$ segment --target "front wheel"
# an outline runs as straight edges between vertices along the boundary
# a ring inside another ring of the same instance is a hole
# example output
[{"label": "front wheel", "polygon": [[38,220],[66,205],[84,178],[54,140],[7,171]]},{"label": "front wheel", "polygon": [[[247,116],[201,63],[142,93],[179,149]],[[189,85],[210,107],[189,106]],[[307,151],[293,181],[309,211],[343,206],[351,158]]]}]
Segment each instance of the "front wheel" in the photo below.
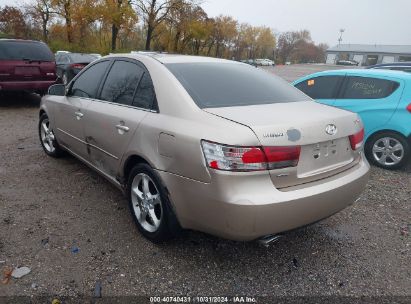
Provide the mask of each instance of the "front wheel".
[{"label": "front wheel", "polygon": [[371,163],[382,168],[387,169],[393,170],[398,169],[404,167],[407,161],[410,157],[410,150],[411,148],[409,143],[405,137],[399,134],[392,132],[386,131],[388,132],[383,132],[373,135],[367,142],[365,148],[365,152],[368,159]]},{"label": "front wheel", "polygon": [[178,222],[171,207],[166,190],[156,172],[148,164],[137,164],[131,171],[128,181],[127,187],[129,202],[129,206],[135,222],[139,231],[149,240],[156,243],[168,240],[177,234],[180,229]]},{"label": "front wheel", "polygon": [[47,114],[43,113],[40,117],[38,128],[39,132],[39,136],[42,147],[46,154],[53,157],[57,157],[62,156],[63,152],[57,142],[56,138],[52,129],[50,125],[50,122],[48,117]]}]

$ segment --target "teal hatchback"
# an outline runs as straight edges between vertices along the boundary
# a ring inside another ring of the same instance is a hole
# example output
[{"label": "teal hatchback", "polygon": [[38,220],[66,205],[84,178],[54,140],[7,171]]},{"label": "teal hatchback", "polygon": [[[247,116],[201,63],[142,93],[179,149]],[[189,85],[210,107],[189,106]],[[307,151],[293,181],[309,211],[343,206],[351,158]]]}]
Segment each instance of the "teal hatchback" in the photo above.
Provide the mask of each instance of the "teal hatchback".
[{"label": "teal hatchback", "polygon": [[365,128],[365,154],[371,163],[386,169],[397,169],[405,166],[410,159],[411,149],[411,74],[399,71],[354,69],[352,70],[335,70],[316,73],[296,80],[293,85],[312,98],[321,103],[358,113],[363,121]]}]

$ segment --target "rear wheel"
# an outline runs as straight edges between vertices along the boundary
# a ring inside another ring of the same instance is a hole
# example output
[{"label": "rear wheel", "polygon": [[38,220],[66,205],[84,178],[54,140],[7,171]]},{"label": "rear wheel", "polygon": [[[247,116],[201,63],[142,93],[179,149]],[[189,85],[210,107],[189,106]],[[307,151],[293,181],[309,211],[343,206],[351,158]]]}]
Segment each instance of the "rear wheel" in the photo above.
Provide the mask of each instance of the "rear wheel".
[{"label": "rear wheel", "polygon": [[386,131],[388,132],[383,132],[373,135],[367,142],[365,148],[365,152],[368,159],[371,163],[382,168],[391,170],[398,169],[404,166],[407,161],[410,157],[410,150],[411,148],[409,143],[405,137],[397,133]]},{"label": "rear wheel", "polygon": [[50,122],[48,117],[47,114],[43,113],[40,117],[38,128],[40,141],[44,151],[47,155],[54,157],[60,157],[63,153],[62,149],[60,147],[57,142],[56,138],[52,129],[50,125]]},{"label": "rear wheel", "polygon": [[129,206],[135,222],[139,230],[145,237],[153,242],[160,242],[165,241],[178,234],[180,228],[170,204],[166,190],[157,174],[149,165],[141,163],[136,165],[131,171],[128,181],[127,187],[129,202]]}]

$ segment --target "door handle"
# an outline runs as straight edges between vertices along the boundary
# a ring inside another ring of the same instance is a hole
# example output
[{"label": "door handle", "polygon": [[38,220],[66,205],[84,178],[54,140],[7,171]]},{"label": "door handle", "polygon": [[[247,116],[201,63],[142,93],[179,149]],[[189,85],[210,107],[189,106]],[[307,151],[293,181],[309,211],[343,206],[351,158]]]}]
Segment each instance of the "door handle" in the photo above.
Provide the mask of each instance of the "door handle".
[{"label": "door handle", "polygon": [[123,130],[121,131],[127,132],[129,131],[129,127],[125,126],[126,125],[122,125],[118,124],[120,125],[116,125],[116,128],[119,130]]},{"label": "door handle", "polygon": [[74,113],[76,114],[75,115],[78,121],[79,120],[84,116],[84,114],[78,111]]}]

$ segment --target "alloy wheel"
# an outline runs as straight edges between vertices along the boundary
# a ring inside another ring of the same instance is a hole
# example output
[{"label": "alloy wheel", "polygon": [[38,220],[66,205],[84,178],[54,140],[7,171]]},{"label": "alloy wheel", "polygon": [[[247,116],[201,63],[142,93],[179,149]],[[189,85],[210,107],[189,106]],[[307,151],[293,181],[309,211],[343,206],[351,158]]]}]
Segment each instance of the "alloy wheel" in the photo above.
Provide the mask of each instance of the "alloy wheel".
[{"label": "alloy wheel", "polygon": [[142,173],[138,173],[134,178],[131,187],[131,197],[133,210],[136,216],[137,220],[143,229],[151,233],[155,232],[159,229],[161,222],[163,218],[163,211],[160,194],[154,182],[149,175]]},{"label": "alloy wheel", "polygon": [[53,131],[50,128],[49,118],[46,118],[42,120],[40,130],[41,138],[44,148],[50,153],[54,153],[56,149],[54,144],[55,138]]},{"label": "alloy wheel", "polygon": [[380,164],[384,166],[390,166],[397,165],[403,159],[404,155],[404,148],[400,141],[394,138],[390,137],[384,137],[377,140],[374,144],[372,148],[372,153],[375,160]]}]

